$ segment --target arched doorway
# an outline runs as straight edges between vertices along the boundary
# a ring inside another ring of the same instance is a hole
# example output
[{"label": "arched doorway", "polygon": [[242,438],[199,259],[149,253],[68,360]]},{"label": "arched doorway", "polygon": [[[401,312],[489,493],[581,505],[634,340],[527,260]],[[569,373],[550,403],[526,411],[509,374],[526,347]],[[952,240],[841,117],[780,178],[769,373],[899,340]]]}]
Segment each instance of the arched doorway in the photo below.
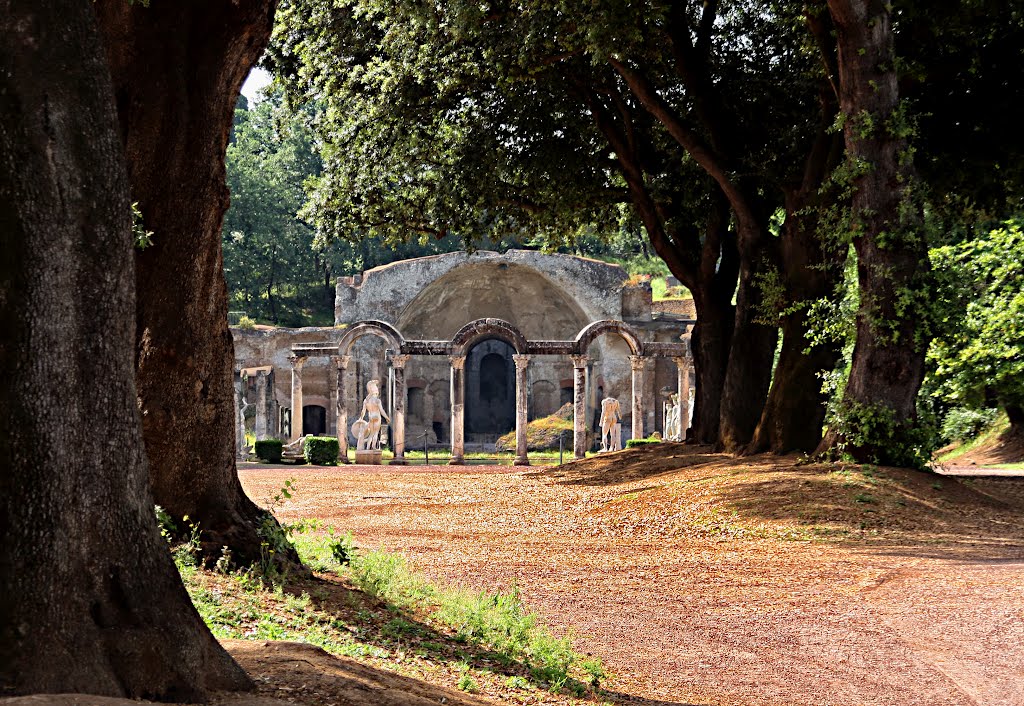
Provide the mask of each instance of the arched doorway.
[{"label": "arched doorway", "polygon": [[492,444],[498,437],[515,428],[515,370],[512,357],[515,352],[512,346],[501,340],[492,338],[483,340],[472,347],[468,353],[465,366],[466,376],[466,398],[465,407],[466,439],[467,443]]},{"label": "arched doorway", "polygon": [[327,428],[326,408],[320,405],[303,405],[302,435],[322,435],[326,434]]}]

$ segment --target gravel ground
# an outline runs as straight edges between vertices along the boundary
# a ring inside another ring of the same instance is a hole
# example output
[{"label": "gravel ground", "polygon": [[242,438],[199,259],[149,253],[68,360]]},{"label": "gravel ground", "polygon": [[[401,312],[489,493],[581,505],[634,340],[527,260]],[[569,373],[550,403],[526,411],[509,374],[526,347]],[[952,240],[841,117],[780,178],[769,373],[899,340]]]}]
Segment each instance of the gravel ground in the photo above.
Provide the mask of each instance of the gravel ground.
[{"label": "gravel ground", "polygon": [[988,540],[957,543],[915,535],[911,541],[797,541],[774,538],[662,531],[654,519],[642,531],[609,520],[607,511],[667,482],[659,475],[597,483],[538,469],[499,467],[242,467],[240,477],[251,498],[265,501],[289,478],[296,478],[297,493],[279,514],[289,519],[316,517],[355,534],[357,544],[405,553],[421,571],[437,579],[481,589],[518,585],[526,601],[557,631],[572,631],[581,650],[600,656],[613,675],[608,688],[653,704],[950,705],[1021,706],[1024,702],[1024,559],[1020,506],[1007,505],[991,524]]}]

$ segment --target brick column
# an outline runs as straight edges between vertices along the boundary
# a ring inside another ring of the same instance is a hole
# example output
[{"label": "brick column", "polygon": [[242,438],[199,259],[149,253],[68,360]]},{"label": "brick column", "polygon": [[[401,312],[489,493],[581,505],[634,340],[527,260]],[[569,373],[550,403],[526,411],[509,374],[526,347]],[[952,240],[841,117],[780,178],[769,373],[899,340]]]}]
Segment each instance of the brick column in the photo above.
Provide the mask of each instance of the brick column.
[{"label": "brick column", "polygon": [[451,364],[451,388],[450,392],[451,406],[451,458],[448,465],[464,465],[464,396],[465,390],[464,375],[465,355],[449,356]]},{"label": "brick column", "polygon": [[234,415],[235,422],[234,426],[236,438],[236,458],[239,460],[245,460],[248,456],[248,450],[245,441],[245,428],[243,412],[244,406],[243,379],[240,369],[235,369],[233,374],[234,396]]},{"label": "brick column", "polygon": [[350,355],[340,355],[334,357],[337,366],[336,381],[336,418],[337,436],[339,444],[339,463],[348,463],[348,437],[347,408],[345,398],[345,378],[347,374],[347,369],[350,359]]},{"label": "brick column", "polygon": [[588,360],[587,355],[570,355],[574,368],[574,437],[573,441],[574,459],[580,459],[585,458],[587,449],[587,432],[586,375]]},{"label": "brick column", "polygon": [[392,424],[392,436],[394,455],[391,465],[406,465],[406,460],[404,455],[405,447],[405,410],[407,395],[405,373],[405,367],[411,355],[397,354],[391,356],[391,362],[394,379],[394,390]]},{"label": "brick column", "polygon": [[268,435],[268,411],[267,406],[268,382],[267,371],[261,370],[256,373],[256,398],[255,423],[254,430],[256,439],[261,440],[266,439]]},{"label": "brick column", "polygon": [[288,358],[292,364],[291,395],[291,435],[289,441],[296,441],[302,434],[303,418],[302,368],[306,358],[292,355]]},{"label": "brick column", "polygon": [[513,359],[516,370],[516,456],[512,465],[521,466],[530,466],[528,455],[527,426],[528,422],[528,397],[527,368],[530,359],[530,355],[514,354]]},{"label": "brick column", "polygon": [[685,440],[689,424],[690,365],[690,361],[689,357],[681,357],[673,357],[673,359],[677,367],[677,379],[679,428],[680,440]]},{"label": "brick column", "polygon": [[646,360],[644,356],[629,356],[632,373],[632,429],[631,438],[636,439],[644,439],[643,408],[642,400],[643,376],[644,367]]}]

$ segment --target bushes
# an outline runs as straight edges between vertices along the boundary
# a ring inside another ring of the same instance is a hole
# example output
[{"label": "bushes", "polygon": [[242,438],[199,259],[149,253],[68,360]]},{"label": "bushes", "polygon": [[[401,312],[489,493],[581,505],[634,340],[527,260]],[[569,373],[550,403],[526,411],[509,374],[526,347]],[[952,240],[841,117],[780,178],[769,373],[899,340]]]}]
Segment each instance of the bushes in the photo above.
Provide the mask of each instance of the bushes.
[{"label": "bushes", "polygon": [[941,435],[948,442],[958,441],[963,442],[976,436],[986,427],[993,423],[997,413],[996,409],[977,410],[963,407],[949,409],[942,423]]},{"label": "bushes", "polygon": [[626,448],[632,448],[662,443],[662,438],[649,437],[644,439],[631,439],[627,441]]},{"label": "bushes", "polygon": [[283,441],[279,439],[265,439],[256,441],[254,445],[254,452],[259,459],[269,463],[280,463],[283,449]]},{"label": "bushes", "polygon": [[338,439],[333,437],[311,436],[307,436],[304,441],[303,446],[303,453],[308,463],[315,465],[336,465],[339,457],[339,444]]}]

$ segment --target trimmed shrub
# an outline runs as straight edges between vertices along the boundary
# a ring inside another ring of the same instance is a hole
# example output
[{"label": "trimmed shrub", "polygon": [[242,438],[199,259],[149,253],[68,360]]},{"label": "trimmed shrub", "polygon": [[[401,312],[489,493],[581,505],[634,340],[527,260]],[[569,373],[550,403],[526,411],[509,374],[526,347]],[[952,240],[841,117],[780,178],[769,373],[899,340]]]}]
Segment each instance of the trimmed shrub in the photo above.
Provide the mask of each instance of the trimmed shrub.
[{"label": "trimmed shrub", "polygon": [[626,448],[634,448],[654,444],[658,444],[662,443],[661,438],[653,438],[637,439],[631,439],[627,441]]},{"label": "trimmed shrub", "polygon": [[308,463],[314,465],[336,465],[338,460],[340,451],[338,439],[334,437],[314,436],[307,436],[304,441],[303,446],[303,453]]},{"label": "trimmed shrub", "polygon": [[274,438],[255,441],[254,450],[255,454],[259,459],[268,463],[278,463],[281,461],[284,441]]}]

